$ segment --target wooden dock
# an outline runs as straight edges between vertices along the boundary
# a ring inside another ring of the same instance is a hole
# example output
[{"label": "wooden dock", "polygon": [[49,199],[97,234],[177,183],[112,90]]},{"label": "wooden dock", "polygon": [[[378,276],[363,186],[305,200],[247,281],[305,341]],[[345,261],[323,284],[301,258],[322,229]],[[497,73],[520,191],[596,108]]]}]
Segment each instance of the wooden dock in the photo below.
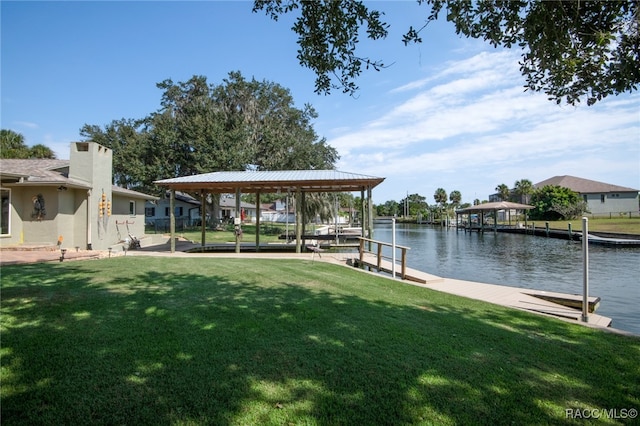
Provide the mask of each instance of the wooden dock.
[{"label": "wooden dock", "polygon": [[[355,259],[355,266],[359,267],[361,266],[369,269],[391,274],[393,273],[392,266],[392,262],[384,259],[380,260],[377,256],[371,253],[363,253],[362,260],[359,259]],[[404,268],[405,280],[411,281],[416,283],[425,284],[444,281],[444,278],[433,275],[410,268],[406,267]],[[396,276],[402,278],[402,270],[400,265],[397,265],[396,272]],[[380,262],[380,267],[378,267],[378,262]]]},{"label": "wooden dock", "polygon": [[[518,309],[524,310],[584,324],[582,320],[582,296],[578,295],[521,288],[502,285],[481,283],[439,277],[404,266],[404,280],[400,267],[396,267],[396,276],[404,282],[456,295]],[[362,267],[390,274],[392,273],[392,262],[380,258],[372,253],[365,252],[358,258],[353,259],[354,266]],[[600,297],[588,297],[589,311],[588,320],[586,324],[603,327],[611,327],[612,319],[594,313],[600,303]]]}]

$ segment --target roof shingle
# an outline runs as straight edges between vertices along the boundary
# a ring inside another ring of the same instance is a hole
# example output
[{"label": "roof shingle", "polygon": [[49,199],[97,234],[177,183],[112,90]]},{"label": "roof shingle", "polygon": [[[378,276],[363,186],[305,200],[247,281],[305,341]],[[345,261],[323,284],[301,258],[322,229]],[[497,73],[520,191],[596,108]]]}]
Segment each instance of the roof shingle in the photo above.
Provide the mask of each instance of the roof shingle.
[{"label": "roof shingle", "polygon": [[638,192],[638,189],[629,188],[605,183],[582,178],[566,175],[562,176],[556,176],[540,182],[533,185],[536,188],[540,188],[549,185],[555,185],[568,188],[575,192],[583,194],[594,193],[627,192]]}]

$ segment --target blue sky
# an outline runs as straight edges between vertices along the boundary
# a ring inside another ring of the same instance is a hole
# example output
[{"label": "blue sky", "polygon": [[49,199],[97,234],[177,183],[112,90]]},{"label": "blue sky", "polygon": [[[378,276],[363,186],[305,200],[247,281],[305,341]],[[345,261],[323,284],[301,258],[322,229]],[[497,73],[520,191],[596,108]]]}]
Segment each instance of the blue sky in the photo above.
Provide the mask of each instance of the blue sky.
[{"label": "blue sky", "polygon": [[85,123],[103,126],[119,118],[141,118],[159,109],[161,92],[155,85],[164,80],[185,81],[194,75],[205,75],[210,83],[220,84],[230,71],[240,70],[245,77],[271,81],[290,89],[298,107],[310,102],[320,115],[313,126],[341,154],[337,169],[387,178],[374,192],[374,203],[402,199],[407,193],[424,195],[431,204],[436,188],[461,191],[464,203],[487,198],[501,182],[512,187],[516,180],[529,179],[535,183],[557,175],[570,175],[640,189],[640,95],[636,92],[606,99],[594,106],[558,106],[540,93],[523,92],[524,79],[519,72],[519,51],[495,49],[483,42],[459,37],[445,20],[431,25],[423,32],[423,44],[405,47],[400,38],[410,25],[421,27],[428,10],[412,2],[373,2],[368,5],[384,11],[391,28],[387,40],[361,44],[361,54],[392,65],[380,72],[366,71],[357,82],[361,89],[354,98],[336,91],[328,96],[314,94],[314,73],[300,66],[296,58],[297,47],[289,16],[276,23],[261,13],[251,13],[252,2],[1,2],[1,127],[23,134],[28,145],[42,143],[52,148],[60,158],[68,158],[69,142],[80,140],[79,130]]}]

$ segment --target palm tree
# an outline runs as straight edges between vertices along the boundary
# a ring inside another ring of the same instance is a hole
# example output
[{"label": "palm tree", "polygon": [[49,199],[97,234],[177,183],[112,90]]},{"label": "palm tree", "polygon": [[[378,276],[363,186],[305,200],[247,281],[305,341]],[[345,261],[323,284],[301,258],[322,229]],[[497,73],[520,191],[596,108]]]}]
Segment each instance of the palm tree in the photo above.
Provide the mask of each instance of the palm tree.
[{"label": "palm tree", "polygon": [[337,214],[334,207],[335,203],[329,193],[321,193],[311,192],[305,194],[304,214],[308,221],[317,218],[319,218],[321,222],[327,222],[334,218],[334,215]]},{"label": "palm tree", "polygon": [[460,191],[454,190],[449,195],[449,199],[454,207],[456,207],[460,205],[461,199],[461,195]]},{"label": "palm tree", "polygon": [[434,200],[443,207],[446,203],[447,199],[447,193],[443,188],[439,188],[435,191],[434,196]]},{"label": "palm tree", "polygon": [[447,193],[443,188],[439,188],[435,191],[434,195],[434,199],[440,206],[440,216],[442,216],[442,208],[446,207],[447,197]]},{"label": "palm tree", "polygon": [[29,149],[25,143],[24,136],[12,130],[2,129],[0,132],[0,157],[8,159],[24,159],[29,157]]},{"label": "palm tree", "polygon": [[494,189],[497,191],[499,198],[503,201],[508,201],[510,193],[510,189],[507,185],[503,183],[504,184],[500,184]]},{"label": "palm tree", "polygon": [[531,181],[527,179],[522,179],[515,182],[514,189],[515,187],[515,192],[519,197],[521,203],[528,204],[529,200],[529,196],[533,193],[533,185]]},{"label": "palm tree", "polygon": [[42,144],[36,144],[30,148],[29,153],[29,158],[46,159],[56,159],[55,153],[48,147]]}]

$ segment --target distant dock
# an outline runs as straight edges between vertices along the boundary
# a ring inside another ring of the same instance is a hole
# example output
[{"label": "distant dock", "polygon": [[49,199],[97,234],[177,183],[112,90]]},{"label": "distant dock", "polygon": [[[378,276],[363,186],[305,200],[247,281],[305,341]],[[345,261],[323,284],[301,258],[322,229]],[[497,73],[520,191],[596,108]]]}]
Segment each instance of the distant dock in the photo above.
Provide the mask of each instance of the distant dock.
[{"label": "distant dock", "polygon": [[[511,226],[485,227],[483,228],[475,226],[473,227],[464,227],[465,232],[467,231],[471,232],[475,231],[480,232],[498,232],[530,235],[567,240],[582,241],[582,232],[556,229],[550,229],[539,227],[532,227],[520,228]],[[624,247],[629,248],[640,247],[640,236],[634,235],[609,234],[596,232],[597,233],[589,232],[589,244],[611,247]]]}]

